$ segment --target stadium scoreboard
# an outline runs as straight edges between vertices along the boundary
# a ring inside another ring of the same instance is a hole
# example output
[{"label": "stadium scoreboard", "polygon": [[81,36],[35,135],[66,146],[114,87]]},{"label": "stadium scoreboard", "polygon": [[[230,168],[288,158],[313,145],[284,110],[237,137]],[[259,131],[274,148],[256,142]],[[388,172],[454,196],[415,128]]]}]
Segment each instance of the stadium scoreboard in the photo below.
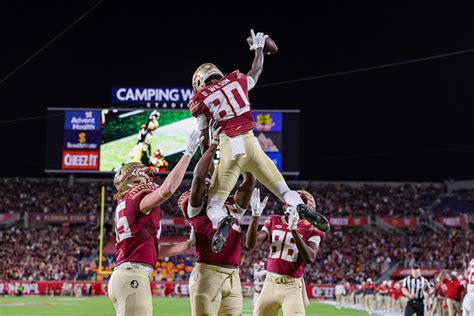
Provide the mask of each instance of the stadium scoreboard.
[{"label": "stadium scoreboard", "polygon": [[[113,173],[125,163],[133,161],[141,162],[150,167],[157,173],[166,173],[175,166],[186,146],[189,135],[197,126],[196,120],[187,109],[139,109],[135,108],[123,109],[77,108],[48,108],[45,172],[100,173]],[[299,130],[300,112],[296,110],[259,110],[252,113],[256,123],[254,133],[263,149],[284,175],[299,175]],[[190,165],[195,165],[200,155],[198,151]]]}]

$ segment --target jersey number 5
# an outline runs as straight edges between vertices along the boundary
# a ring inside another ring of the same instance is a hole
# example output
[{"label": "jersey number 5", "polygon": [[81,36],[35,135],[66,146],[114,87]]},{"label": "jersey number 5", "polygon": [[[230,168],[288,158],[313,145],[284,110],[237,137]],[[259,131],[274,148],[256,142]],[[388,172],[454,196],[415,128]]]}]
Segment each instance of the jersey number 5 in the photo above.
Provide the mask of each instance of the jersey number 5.
[{"label": "jersey number 5", "polygon": [[269,258],[276,259],[280,259],[291,262],[296,262],[299,252],[295,242],[291,235],[284,231],[278,230],[272,230],[272,251]]},{"label": "jersey number 5", "polygon": [[126,216],[124,215],[120,216],[121,211],[126,208],[125,207],[125,201],[122,201],[118,206],[117,205],[115,217],[116,216],[115,228],[116,234],[116,238],[117,242],[119,242],[123,240],[132,236],[131,233],[130,227]]}]

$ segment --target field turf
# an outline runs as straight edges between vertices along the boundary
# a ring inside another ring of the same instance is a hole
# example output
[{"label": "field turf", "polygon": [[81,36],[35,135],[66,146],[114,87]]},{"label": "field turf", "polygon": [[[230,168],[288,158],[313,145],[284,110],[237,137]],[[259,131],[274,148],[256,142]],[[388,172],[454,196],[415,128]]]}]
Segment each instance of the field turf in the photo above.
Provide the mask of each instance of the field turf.
[{"label": "field turf", "polygon": [[[101,316],[114,315],[114,309],[112,304],[106,296],[87,298],[57,297],[0,297],[0,316],[18,316],[55,315]],[[154,315],[168,316],[190,315],[190,306],[188,298],[154,298],[153,302],[154,308]],[[337,310],[332,305],[328,305],[312,301],[310,306],[306,310],[306,315],[329,316],[347,316],[368,315],[366,313],[348,309]],[[244,300],[244,311],[243,315],[252,315],[252,304],[250,300]]]}]

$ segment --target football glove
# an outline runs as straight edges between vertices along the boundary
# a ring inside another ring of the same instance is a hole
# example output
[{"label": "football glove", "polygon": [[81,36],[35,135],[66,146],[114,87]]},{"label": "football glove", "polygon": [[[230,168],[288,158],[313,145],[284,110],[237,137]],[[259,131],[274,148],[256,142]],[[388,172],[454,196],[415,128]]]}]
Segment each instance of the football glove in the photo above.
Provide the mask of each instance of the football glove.
[{"label": "football glove", "polygon": [[184,153],[185,156],[193,157],[197,149],[204,138],[204,136],[201,136],[201,132],[199,131],[193,131],[190,136],[185,150]]},{"label": "football glove", "polygon": [[253,29],[251,29],[250,32],[251,32],[252,40],[253,41],[251,47],[250,45],[250,50],[252,51],[257,49],[259,48],[263,48],[265,44],[265,41],[268,36],[269,35],[264,35],[264,33],[260,32],[256,34],[255,33]]},{"label": "football glove", "polygon": [[252,213],[252,216],[260,216],[262,213],[266,205],[268,200],[268,196],[267,195],[261,203],[260,200],[260,190],[256,187],[253,192],[250,200],[250,204]]},{"label": "football glove", "polygon": [[295,209],[292,209],[289,214],[288,219],[288,229],[291,231],[296,230],[299,219],[299,215]]},{"label": "football glove", "polygon": [[217,124],[220,123],[216,120],[211,120],[210,123],[211,141],[211,145],[218,145],[219,143],[219,136],[222,129],[222,127]]}]

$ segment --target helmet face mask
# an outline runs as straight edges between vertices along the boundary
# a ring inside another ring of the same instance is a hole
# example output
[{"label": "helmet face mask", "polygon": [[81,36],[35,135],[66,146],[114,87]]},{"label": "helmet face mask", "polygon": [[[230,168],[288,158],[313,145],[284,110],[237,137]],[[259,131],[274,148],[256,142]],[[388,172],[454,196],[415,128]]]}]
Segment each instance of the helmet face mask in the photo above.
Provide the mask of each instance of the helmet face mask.
[{"label": "helmet face mask", "polygon": [[196,93],[197,92],[206,86],[210,84],[209,81],[213,79],[218,80],[225,76],[214,64],[210,63],[206,63],[199,66],[194,73],[192,80],[193,91]]}]

